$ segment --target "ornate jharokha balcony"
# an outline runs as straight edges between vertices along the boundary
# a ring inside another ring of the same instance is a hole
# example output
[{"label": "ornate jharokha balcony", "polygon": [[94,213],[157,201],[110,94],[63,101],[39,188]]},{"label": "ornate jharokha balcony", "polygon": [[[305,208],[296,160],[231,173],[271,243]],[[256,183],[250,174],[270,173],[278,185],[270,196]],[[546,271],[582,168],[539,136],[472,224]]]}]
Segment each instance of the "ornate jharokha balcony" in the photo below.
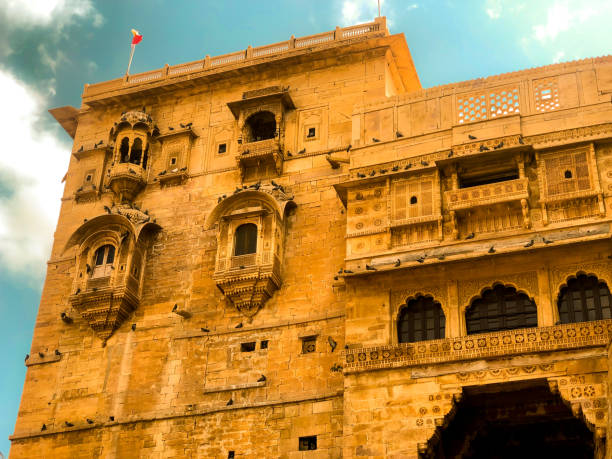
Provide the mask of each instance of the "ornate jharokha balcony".
[{"label": "ornate jharokha balcony", "polygon": [[607,346],[612,336],[612,319],[597,321],[583,322],[547,327],[528,328],[470,335],[461,337],[384,346],[349,349],[345,351],[344,373],[353,373],[376,370],[469,360],[563,350],[567,350],[598,346]]},{"label": "ornate jharokha balcony", "polygon": [[238,167],[241,172],[241,176],[244,177],[247,167],[253,167],[259,168],[263,165],[271,165],[279,176],[282,172],[283,157],[281,149],[279,138],[273,138],[254,142],[251,142],[239,145],[237,159]]},{"label": "ornate jharokha balcony", "polygon": [[528,199],[528,178],[518,179],[449,191],[445,192],[446,197],[449,209],[455,211],[473,208],[475,207],[521,200]]},{"label": "ornate jharokha balcony", "polygon": [[109,179],[109,185],[116,195],[131,201],[146,184],[146,170],[139,165],[125,162],[127,163],[116,163],[112,166]]}]

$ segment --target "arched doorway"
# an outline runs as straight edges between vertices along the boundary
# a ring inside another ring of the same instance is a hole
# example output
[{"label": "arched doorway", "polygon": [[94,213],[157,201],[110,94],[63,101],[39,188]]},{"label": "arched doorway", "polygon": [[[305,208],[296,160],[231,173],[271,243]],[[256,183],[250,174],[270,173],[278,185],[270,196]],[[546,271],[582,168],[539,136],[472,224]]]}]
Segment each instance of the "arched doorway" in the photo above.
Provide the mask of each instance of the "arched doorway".
[{"label": "arched doorway", "polygon": [[464,388],[464,395],[457,408],[456,415],[440,435],[440,440],[435,447],[422,457],[433,459],[533,459],[550,458],[593,459],[595,452],[595,444],[594,437],[584,423],[576,418],[558,395],[551,392],[546,380],[529,381],[487,385]]}]

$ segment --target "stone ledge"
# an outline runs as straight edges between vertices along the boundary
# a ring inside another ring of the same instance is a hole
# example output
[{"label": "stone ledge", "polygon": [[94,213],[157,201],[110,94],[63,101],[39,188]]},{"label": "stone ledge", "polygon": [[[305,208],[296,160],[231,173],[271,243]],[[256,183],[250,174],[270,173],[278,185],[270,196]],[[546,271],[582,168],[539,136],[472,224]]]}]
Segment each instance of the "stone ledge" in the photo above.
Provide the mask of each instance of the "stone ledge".
[{"label": "stone ledge", "polygon": [[189,331],[174,335],[170,338],[175,340],[182,339],[188,339],[192,338],[216,336],[258,331],[282,327],[296,326],[315,322],[331,320],[344,318],[346,314],[335,314],[337,315],[326,316],[309,319],[299,320],[294,322],[290,321],[282,321],[274,324],[264,325],[258,327],[248,328],[248,324],[244,328],[236,329],[235,328],[218,331],[204,332],[197,330]]},{"label": "stone ledge", "polygon": [[25,363],[26,367],[29,367],[49,363],[56,362],[61,360],[61,355],[56,355],[55,353],[45,354],[44,357],[40,357],[36,352],[28,358]]},{"label": "stone ledge", "polygon": [[188,405],[186,412],[176,413],[163,412],[156,415],[137,415],[110,422],[77,425],[69,428],[48,428],[44,431],[33,431],[13,434],[9,436],[9,441],[21,440],[68,433],[72,432],[96,429],[102,427],[108,427],[146,422],[160,421],[181,418],[209,415],[227,411],[259,408],[263,407],[284,405],[323,401],[344,396],[344,390],[338,390],[315,396],[308,397],[294,398],[283,400],[266,401],[249,404],[225,406],[215,408],[201,409],[193,409],[193,405]]},{"label": "stone ledge", "polygon": [[267,385],[267,381],[260,382],[241,384],[231,385],[219,388],[214,388],[204,389],[203,393],[207,394],[212,393],[216,393],[232,391],[244,389],[249,389],[263,387]]}]

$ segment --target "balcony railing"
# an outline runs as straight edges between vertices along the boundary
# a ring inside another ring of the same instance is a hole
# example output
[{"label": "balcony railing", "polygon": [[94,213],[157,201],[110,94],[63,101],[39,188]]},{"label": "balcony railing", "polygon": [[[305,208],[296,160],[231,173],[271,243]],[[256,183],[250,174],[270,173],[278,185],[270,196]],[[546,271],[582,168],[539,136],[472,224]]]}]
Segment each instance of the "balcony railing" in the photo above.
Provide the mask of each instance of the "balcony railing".
[{"label": "balcony railing", "polygon": [[253,142],[246,143],[239,145],[238,152],[241,157],[248,158],[255,158],[268,155],[274,152],[280,151],[280,144],[278,138],[274,138]]},{"label": "balcony railing", "polygon": [[123,89],[134,85],[155,82],[184,76],[190,74],[237,64],[247,63],[253,60],[269,57],[279,56],[297,49],[308,47],[324,45],[329,43],[353,39],[357,37],[387,33],[385,17],[380,17],[373,22],[344,28],[339,27],[335,30],[300,38],[294,38],[278,43],[262,46],[213,57],[208,56],[204,59],[174,66],[166,66],[162,68],[91,85],[86,85],[83,95],[84,99],[101,95],[105,93]]},{"label": "balcony railing", "polygon": [[449,210],[459,210],[482,206],[519,200],[528,198],[528,178],[518,179],[484,185],[449,191],[445,192]]},{"label": "balcony railing", "polygon": [[345,351],[345,372],[349,373],[391,368],[395,368],[497,357],[504,357],[512,355],[524,355],[528,353],[567,350],[597,346],[607,346],[612,335],[612,320],[592,321],[546,327],[528,328],[470,335],[461,337],[374,347],[352,349]]}]

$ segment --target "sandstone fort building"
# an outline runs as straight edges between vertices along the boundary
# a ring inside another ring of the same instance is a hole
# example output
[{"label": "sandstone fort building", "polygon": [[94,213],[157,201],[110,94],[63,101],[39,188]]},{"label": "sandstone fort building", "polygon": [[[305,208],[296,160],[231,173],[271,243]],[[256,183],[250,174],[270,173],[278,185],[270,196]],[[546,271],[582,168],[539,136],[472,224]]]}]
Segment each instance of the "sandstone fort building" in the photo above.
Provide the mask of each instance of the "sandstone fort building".
[{"label": "sandstone fort building", "polygon": [[536,457],[609,458],[612,313],[612,245],[612,57],[592,58],[423,89],[403,34],[389,35],[384,16],[373,22],[258,47],[85,86],[80,108],[60,107],[50,112],[74,139],[59,218],[33,338],[23,395],[12,441],[11,457],[86,458],[447,458]]}]

